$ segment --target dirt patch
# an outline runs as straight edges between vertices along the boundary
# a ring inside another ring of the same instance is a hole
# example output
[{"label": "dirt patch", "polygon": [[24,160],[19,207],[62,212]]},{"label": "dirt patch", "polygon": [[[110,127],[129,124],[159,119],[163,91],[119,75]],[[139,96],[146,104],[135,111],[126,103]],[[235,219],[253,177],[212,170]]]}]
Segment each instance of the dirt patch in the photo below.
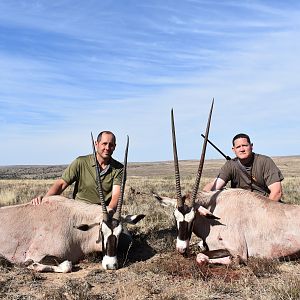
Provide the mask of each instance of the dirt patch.
[{"label": "dirt patch", "polygon": [[[76,265],[73,272],[68,274],[38,273],[19,267],[5,268],[0,269],[1,280],[0,281],[1,299],[198,299],[202,296],[206,299],[231,299],[237,292],[236,284],[243,288],[242,282],[254,276],[247,267],[238,268],[225,266],[208,266],[202,269],[197,265],[193,257],[186,258],[174,252],[164,254],[157,254],[145,261],[136,262],[115,271],[104,271],[99,262],[83,261]],[[244,299],[237,297],[233,299]]]}]

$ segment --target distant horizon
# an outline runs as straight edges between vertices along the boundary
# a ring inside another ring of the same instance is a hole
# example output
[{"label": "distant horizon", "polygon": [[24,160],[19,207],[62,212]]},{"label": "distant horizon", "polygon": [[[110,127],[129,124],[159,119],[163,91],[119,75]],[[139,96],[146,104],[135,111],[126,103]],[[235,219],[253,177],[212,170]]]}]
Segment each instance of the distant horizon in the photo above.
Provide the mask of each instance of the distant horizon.
[{"label": "distant horizon", "polygon": [[[50,166],[67,166],[70,164],[68,163],[64,163],[62,164],[27,164],[21,165],[23,164],[11,165],[0,165],[0,168],[7,167],[32,167],[36,166],[40,167],[45,166],[45,167]],[[164,160],[162,161],[143,161],[139,162],[133,161],[128,161],[128,164],[151,164],[168,163],[173,163],[173,161],[171,160]],[[300,153],[299,155],[275,156],[269,156],[273,159],[286,158],[300,157]],[[205,159],[205,161],[224,161],[225,164],[226,160],[221,158],[213,158],[211,159]],[[190,161],[198,161],[200,160],[194,159],[179,159],[179,162]]]}]

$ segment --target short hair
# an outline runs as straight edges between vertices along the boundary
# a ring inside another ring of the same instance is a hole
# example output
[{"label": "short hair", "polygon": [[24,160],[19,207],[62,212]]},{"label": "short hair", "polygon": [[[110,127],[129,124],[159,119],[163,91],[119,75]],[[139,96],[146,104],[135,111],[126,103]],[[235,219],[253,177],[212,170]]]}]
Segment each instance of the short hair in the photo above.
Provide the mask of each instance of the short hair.
[{"label": "short hair", "polygon": [[97,137],[97,142],[100,142],[103,134],[109,134],[113,136],[114,143],[116,146],[116,136],[110,131],[105,130],[105,131],[100,132]]},{"label": "short hair", "polygon": [[251,144],[250,138],[247,134],[241,133],[238,134],[233,137],[232,143],[234,147],[234,143],[236,139],[242,138],[246,138],[249,144]]}]

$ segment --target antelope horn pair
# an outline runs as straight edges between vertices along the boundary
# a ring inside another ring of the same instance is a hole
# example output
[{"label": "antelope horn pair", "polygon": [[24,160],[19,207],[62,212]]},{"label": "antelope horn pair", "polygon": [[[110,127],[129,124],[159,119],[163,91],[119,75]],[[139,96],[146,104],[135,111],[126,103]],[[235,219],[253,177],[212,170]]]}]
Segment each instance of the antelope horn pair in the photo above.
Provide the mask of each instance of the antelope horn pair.
[{"label": "antelope horn pair", "polygon": [[[190,208],[194,206],[198,191],[204,163],[207,144],[210,126],[212,112],[214,103],[214,99],[213,98],[211,105],[211,107],[207,123],[205,137],[202,149],[202,152],[199,164],[195,182],[192,193],[192,199]],[[180,183],[180,176],[178,159],[176,142],[176,138],[174,121],[174,117],[173,108],[171,111],[171,119],[172,133],[173,149],[174,161],[175,175],[176,187],[177,203],[177,207],[180,208],[184,206],[184,202],[182,197]]]},{"label": "antelope horn pair", "polygon": [[[92,133],[91,132],[92,145],[96,171],[96,177],[97,185],[100,201],[102,208],[103,217],[103,221],[108,221],[108,213],[104,198],[100,173],[100,167],[98,162],[95,148],[95,144]],[[116,212],[115,211],[114,218],[119,221],[120,221],[121,215],[121,210],[123,202],[125,187],[126,176],[127,170],[127,162],[128,152],[129,142],[129,138],[127,135],[127,143],[125,152],[124,163],[122,178],[122,181],[120,191],[120,195],[118,200]]]}]

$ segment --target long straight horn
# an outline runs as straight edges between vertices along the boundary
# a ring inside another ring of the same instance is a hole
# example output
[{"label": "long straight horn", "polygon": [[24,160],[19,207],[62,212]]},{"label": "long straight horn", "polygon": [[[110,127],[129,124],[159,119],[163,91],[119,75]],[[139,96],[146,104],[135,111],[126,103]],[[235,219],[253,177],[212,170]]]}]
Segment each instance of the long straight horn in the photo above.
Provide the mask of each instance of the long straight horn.
[{"label": "long straight horn", "polygon": [[121,214],[121,210],[123,202],[125,187],[126,178],[127,174],[127,162],[129,143],[129,138],[127,135],[127,143],[125,152],[124,161],[123,171],[122,180],[118,202],[116,212],[114,216],[114,217],[116,220],[120,220]]},{"label": "long straight horn", "polygon": [[102,204],[103,221],[107,221],[108,219],[108,214],[104,198],[101,181],[100,172],[100,167],[97,158],[95,147],[95,143],[93,138],[92,131],[91,134],[93,153],[95,166],[96,174],[97,187],[99,195],[101,206]]},{"label": "long straight horn", "polygon": [[176,188],[177,202],[177,206],[179,207],[183,207],[183,202],[181,193],[180,180],[180,176],[178,159],[176,141],[176,137],[175,130],[174,119],[173,108],[171,111],[171,118],[172,134],[173,148],[174,162],[175,174]]},{"label": "long straight horn", "polygon": [[192,201],[191,205],[193,206],[195,202],[197,195],[199,187],[199,185],[202,173],[205,157],[206,150],[209,132],[211,119],[212,112],[213,110],[214,100],[213,98],[212,102],[209,116],[206,129],[205,138],[203,144],[202,152],[197,174],[195,184],[192,193]]}]

